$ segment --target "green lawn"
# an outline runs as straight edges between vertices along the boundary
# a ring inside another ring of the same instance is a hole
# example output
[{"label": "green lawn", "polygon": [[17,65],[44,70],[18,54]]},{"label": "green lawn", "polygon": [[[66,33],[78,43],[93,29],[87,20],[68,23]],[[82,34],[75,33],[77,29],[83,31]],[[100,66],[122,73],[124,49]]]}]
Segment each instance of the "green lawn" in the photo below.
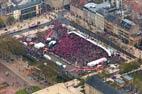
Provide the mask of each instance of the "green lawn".
[{"label": "green lawn", "polygon": [[[120,73],[126,73],[138,68],[139,68],[142,63],[142,59],[137,59],[129,63],[124,63],[120,65]],[[142,92],[142,71],[138,71],[138,72],[133,73],[130,75],[134,78],[133,82],[133,86],[135,86],[138,90]]]},{"label": "green lawn", "polygon": [[120,73],[126,73],[131,71],[140,67],[141,63],[137,60],[136,60],[134,61],[133,61],[129,63],[124,63],[120,65]]},{"label": "green lawn", "polygon": [[25,89],[21,90],[20,90],[15,93],[17,94],[28,94]]},{"label": "green lawn", "polygon": [[[29,93],[28,93],[26,89],[23,89],[18,91],[17,90],[16,94],[31,94]],[[37,86],[32,86],[31,88],[30,86],[30,91],[31,89],[32,93],[37,91],[41,89]]]},{"label": "green lawn", "polygon": [[103,71],[102,72],[97,74],[100,78],[105,79],[103,78],[107,78],[111,76],[111,74],[107,73],[109,72]]}]

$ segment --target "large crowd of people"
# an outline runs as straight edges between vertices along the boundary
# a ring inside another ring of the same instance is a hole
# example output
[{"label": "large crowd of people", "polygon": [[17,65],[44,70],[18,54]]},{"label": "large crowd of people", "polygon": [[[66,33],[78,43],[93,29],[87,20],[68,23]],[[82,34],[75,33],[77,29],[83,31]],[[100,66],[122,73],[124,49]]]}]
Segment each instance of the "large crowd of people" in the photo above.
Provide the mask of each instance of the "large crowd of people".
[{"label": "large crowd of people", "polygon": [[[59,22],[54,22],[53,28],[46,31],[45,31],[43,36],[36,39],[34,42],[41,42],[45,44],[47,46],[45,46],[48,50],[49,52],[53,53],[66,60],[73,64],[77,64],[76,63],[82,66],[86,66],[87,64],[88,63],[94,61],[103,57],[108,57],[108,55],[106,51],[96,45],[93,44],[81,37],[73,33],[68,34],[67,28],[62,26]],[[42,56],[43,52],[42,51],[44,49],[40,49],[31,48],[27,49],[30,55],[34,54],[34,55],[38,56],[36,57]],[[51,40],[50,41],[55,40],[53,41],[57,41],[57,43],[51,47],[48,47],[49,42],[48,41],[50,40],[46,40],[47,38],[51,38]],[[40,51],[38,51],[39,49]]]},{"label": "large crowd of people", "polygon": [[59,56],[67,60],[72,63],[77,63],[81,65],[85,65],[90,62],[101,58],[104,57],[108,57],[107,51],[106,53],[102,48],[101,48],[95,45],[84,39],[73,33],[71,34],[67,34],[60,39],[57,45],[50,50],[50,51]]}]

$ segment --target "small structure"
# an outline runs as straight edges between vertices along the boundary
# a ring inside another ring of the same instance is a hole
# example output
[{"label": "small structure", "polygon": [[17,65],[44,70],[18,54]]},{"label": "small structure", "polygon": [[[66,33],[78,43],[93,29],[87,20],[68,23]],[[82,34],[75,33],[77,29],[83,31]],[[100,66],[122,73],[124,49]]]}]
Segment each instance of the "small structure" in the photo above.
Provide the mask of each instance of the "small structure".
[{"label": "small structure", "polygon": [[125,83],[125,81],[121,79],[117,78],[118,79],[115,79],[116,84],[120,87],[124,87]]},{"label": "small structure", "polygon": [[133,78],[128,75],[121,76],[123,77],[123,78],[126,82],[131,83],[133,80]]}]

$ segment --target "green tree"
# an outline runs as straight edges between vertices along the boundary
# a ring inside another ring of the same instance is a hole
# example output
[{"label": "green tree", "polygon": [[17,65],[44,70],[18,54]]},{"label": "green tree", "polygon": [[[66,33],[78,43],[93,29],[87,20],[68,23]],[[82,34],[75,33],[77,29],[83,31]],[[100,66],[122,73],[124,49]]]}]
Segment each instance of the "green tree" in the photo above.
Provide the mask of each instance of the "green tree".
[{"label": "green tree", "polygon": [[4,21],[0,16],[0,28],[4,27],[5,25]]},{"label": "green tree", "polygon": [[5,59],[9,59],[15,55],[16,56],[21,56],[25,54],[25,49],[21,43],[17,40],[7,35],[2,35],[4,36],[0,36],[0,58]]},{"label": "green tree", "polygon": [[13,16],[9,16],[6,21],[7,26],[8,25],[13,25],[11,24],[15,23],[16,20],[15,19]]}]

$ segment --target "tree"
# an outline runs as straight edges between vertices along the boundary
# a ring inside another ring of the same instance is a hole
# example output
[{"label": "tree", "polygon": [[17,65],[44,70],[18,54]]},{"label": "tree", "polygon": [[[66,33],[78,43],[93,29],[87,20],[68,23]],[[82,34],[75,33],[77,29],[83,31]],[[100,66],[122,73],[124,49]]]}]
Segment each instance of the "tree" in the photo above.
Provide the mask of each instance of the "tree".
[{"label": "tree", "polygon": [[16,20],[15,19],[13,16],[9,16],[7,19],[6,23],[8,24],[6,25],[13,25],[11,24],[15,23]]},{"label": "tree", "polygon": [[21,43],[17,40],[7,35],[2,35],[4,36],[0,36],[0,58],[8,60],[12,58],[11,57],[17,56],[21,56],[25,54],[26,50],[25,52],[25,49]]},{"label": "tree", "polygon": [[5,25],[4,21],[0,16],[0,28],[4,27]]}]

